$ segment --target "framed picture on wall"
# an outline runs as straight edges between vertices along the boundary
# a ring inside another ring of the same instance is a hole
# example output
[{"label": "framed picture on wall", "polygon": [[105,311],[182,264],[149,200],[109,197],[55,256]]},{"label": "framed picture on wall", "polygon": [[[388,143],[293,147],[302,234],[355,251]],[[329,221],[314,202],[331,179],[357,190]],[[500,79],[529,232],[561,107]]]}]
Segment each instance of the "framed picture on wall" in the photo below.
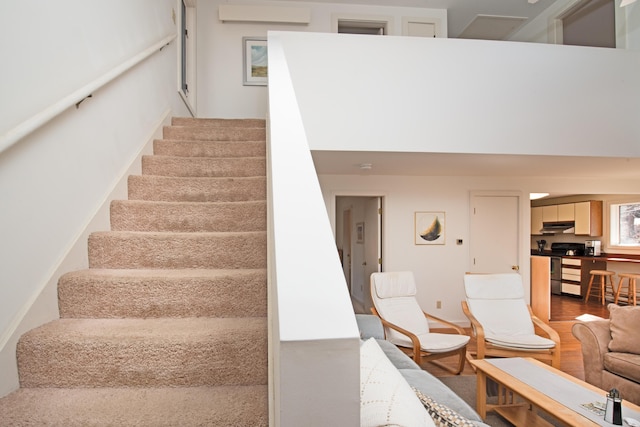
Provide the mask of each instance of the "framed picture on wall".
[{"label": "framed picture on wall", "polygon": [[243,37],[243,85],[251,85],[266,86],[268,81],[267,42],[266,38],[254,37]]},{"label": "framed picture on wall", "polygon": [[414,217],[414,243],[417,245],[445,245],[445,227],[446,223],[445,218],[445,212],[441,212],[415,212]]}]

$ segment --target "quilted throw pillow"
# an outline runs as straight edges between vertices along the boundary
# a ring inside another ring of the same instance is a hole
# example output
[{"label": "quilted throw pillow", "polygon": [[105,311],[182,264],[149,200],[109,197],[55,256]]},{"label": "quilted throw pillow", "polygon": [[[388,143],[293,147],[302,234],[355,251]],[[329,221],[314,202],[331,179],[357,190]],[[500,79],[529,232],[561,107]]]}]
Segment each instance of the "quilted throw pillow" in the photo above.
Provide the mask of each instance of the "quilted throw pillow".
[{"label": "quilted throw pillow", "polygon": [[438,403],[428,396],[425,395],[417,389],[412,387],[414,391],[428,412],[437,427],[476,427],[476,425],[472,422],[446,406]]},{"label": "quilted throw pillow", "polygon": [[608,307],[610,314],[610,330],[612,338],[609,344],[609,350],[613,352],[620,352],[625,353],[640,354],[640,337],[637,333],[637,328],[640,323],[640,306],[626,306],[622,307],[614,304],[609,304]]},{"label": "quilted throw pillow", "polygon": [[430,427],[435,425],[417,397],[413,392],[410,385],[392,364],[381,349],[375,339],[371,338],[361,345],[360,352],[360,371],[361,427],[399,426],[406,427]]}]

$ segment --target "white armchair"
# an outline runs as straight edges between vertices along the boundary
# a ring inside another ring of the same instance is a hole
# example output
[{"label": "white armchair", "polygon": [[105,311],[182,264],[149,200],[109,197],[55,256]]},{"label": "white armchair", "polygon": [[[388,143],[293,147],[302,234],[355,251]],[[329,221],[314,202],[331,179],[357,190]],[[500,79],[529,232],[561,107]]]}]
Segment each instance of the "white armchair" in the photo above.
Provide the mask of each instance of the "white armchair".
[{"label": "white armchair", "polygon": [[[452,323],[423,312],[415,298],[417,291],[413,273],[409,271],[395,272],[373,273],[371,277],[371,293],[374,307],[370,310],[381,319],[385,332],[385,338],[410,356],[419,366],[424,359],[456,375],[463,371],[466,355],[466,346],[470,339],[462,328]],[[447,329],[453,329],[456,333],[435,333],[430,331],[428,319],[434,320],[441,324]],[[452,368],[434,360],[455,355],[459,357],[457,368]]]},{"label": "white armchair", "polygon": [[[466,298],[462,303],[463,312],[469,318],[472,328],[472,337],[476,342],[476,358],[481,359],[487,356],[500,357],[532,357],[549,363],[556,368],[560,368],[560,339],[558,333],[548,325],[534,315],[530,307],[525,301],[521,276],[515,272],[504,274],[465,274],[464,279]],[[543,336],[536,334],[536,326],[538,328]]]}]

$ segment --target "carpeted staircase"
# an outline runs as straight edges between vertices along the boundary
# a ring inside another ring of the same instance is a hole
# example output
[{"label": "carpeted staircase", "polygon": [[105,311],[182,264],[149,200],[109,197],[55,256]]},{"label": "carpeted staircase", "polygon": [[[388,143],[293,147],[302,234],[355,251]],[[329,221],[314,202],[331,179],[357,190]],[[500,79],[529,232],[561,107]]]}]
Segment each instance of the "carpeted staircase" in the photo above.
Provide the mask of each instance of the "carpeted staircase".
[{"label": "carpeted staircase", "polygon": [[268,426],[267,360],[266,203],[265,128],[264,120],[173,119],[172,125],[164,128],[163,139],[154,141],[154,155],[142,157],[143,175],[128,177],[129,199],[111,202],[111,231],[93,233],[88,240],[89,269],[62,275],[58,287],[61,318],[26,333],[18,342],[17,355],[21,389],[0,400],[0,426]]}]

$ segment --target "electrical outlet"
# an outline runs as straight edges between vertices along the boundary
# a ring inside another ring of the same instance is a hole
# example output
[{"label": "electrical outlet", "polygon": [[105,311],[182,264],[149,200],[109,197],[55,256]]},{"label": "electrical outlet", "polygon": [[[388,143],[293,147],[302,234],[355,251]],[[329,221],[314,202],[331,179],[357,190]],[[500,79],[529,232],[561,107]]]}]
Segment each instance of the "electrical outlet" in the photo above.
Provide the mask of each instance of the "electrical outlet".
[{"label": "electrical outlet", "polygon": [[441,309],[442,307],[442,303],[441,301],[437,301],[436,303],[436,307],[437,309]]}]

